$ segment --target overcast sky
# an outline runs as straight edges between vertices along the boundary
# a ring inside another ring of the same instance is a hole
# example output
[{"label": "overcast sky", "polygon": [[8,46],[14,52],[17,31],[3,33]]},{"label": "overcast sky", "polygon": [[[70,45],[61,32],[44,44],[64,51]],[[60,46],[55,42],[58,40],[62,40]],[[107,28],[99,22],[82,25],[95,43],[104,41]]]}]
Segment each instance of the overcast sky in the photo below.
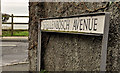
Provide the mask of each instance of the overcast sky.
[{"label": "overcast sky", "polygon": [[2,8],[1,6],[2,13],[12,14],[17,15],[28,15],[29,14],[28,5],[28,1],[30,0],[1,0],[1,4]]}]

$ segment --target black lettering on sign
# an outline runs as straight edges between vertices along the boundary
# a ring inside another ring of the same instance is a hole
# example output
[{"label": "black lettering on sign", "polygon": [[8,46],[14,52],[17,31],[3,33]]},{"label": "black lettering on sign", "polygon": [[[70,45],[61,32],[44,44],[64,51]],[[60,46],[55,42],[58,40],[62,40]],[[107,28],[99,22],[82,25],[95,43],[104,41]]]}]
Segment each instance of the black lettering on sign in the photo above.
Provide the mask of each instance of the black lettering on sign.
[{"label": "black lettering on sign", "polygon": [[80,19],[80,28],[78,29],[82,30],[82,23],[83,19]]},{"label": "black lettering on sign", "polygon": [[[91,31],[97,31],[97,27],[98,23],[96,22],[98,22],[98,18],[91,18],[93,17],[86,19],[81,19],[77,18],[79,19],[75,19],[71,22],[73,22],[72,25],[73,23],[72,28],[72,30],[76,30],[76,31],[80,30]],[[60,20],[55,20],[43,22],[42,27],[47,30],[57,29],[58,30],[67,30],[71,29],[70,26],[70,20],[68,19],[64,20],[58,19]]]},{"label": "black lettering on sign", "polygon": [[74,30],[78,30],[79,23],[78,20],[74,20],[73,29]]},{"label": "black lettering on sign", "polygon": [[90,32],[91,31],[93,26],[93,18],[89,20],[90,22],[89,27]]},{"label": "black lettering on sign", "polygon": [[62,25],[62,21],[60,19],[59,21],[59,30],[60,30]]},{"label": "black lettering on sign", "polygon": [[59,21],[55,21],[54,24],[55,29],[59,29]]},{"label": "black lettering on sign", "polygon": [[91,29],[90,28],[90,20],[92,19],[88,18],[90,19],[87,19],[88,30],[93,30]]},{"label": "black lettering on sign", "polygon": [[95,18],[94,21],[94,25],[93,30],[96,31],[97,31],[96,25],[97,27],[97,20],[99,19]]},{"label": "black lettering on sign", "polygon": [[64,26],[65,24],[64,25],[65,21],[63,20],[61,20],[61,29],[65,30]]},{"label": "black lettering on sign", "polygon": [[87,30],[88,26],[88,22],[84,19],[83,30]]},{"label": "black lettering on sign", "polygon": [[66,20],[66,30],[69,30],[70,20]]}]

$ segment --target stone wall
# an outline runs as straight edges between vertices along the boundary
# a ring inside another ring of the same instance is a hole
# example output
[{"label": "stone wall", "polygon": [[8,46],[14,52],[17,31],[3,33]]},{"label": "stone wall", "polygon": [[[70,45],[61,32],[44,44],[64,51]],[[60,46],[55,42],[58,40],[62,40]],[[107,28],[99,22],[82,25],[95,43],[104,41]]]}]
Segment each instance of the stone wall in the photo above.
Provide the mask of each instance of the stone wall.
[{"label": "stone wall", "polygon": [[[81,2],[77,3],[73,2],[69,3],[46,3],[30,2],[29,5],[30,16],[29,33],[29,57],[30,71],[35,71],[37,66],[37,48],[38,28],[38,24],[39,18],[57,17],[66,16],[77,15],[85,13],[102,12],[111,12],[110,21],[110,25],[109,38],[108,45],[107,66],[107,70],[110,71],[120,71],[120,20],[120,2],[118,3],[114,2],[110,3],[103,2],[105,3],[95,3]],[[44,33],[43,31],[42,36],[42,63],[41,68],[46,70],[53,71],[98,71],[100,67],[101,47],[101,43],[102,37],[95,36],[75,35],[71,34],[67,34],[59,33],[61,34],[55,33]]]}]

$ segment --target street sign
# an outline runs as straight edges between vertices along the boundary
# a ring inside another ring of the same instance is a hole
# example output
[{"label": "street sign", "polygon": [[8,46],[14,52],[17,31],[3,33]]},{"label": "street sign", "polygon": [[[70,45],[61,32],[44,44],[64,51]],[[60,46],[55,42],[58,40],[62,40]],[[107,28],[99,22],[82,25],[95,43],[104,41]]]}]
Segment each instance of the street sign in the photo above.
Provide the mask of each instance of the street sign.
[{"label": "street sign", "polygon": [[41,22],[41,29],[42,31],[53,32],[58,32],[73,33],[80,33],[85,34],[83,33],[88,34],[86,33],[91,34],[103,34],[104,32],[105,19],[105,15],[92,15],[93,14],[86,16],[81,16],[83,15],[79,16],[64,17],[58,18],[52,19],[54,18],[45,19],[44,21],[44,18]]},{"label": "street sign", "polygon": [[106,71],[106,67],[107,47],[108,41],[109,25],[110,17],[110,13],[91,13],[93,14],[89,13],[91,14],[85,14],[74,16],[63,17],[49,18],[41,18],[38,26],[38,45],[39,43],[38,48],[38,62],[37,60],[38,65],[37,70],[40,71],[41,63],[41,32],[52,32],[67,33],[77,34],[94,35],[98,35],[102,36],[102,41],[101,39],[102,43],[101,57],[100,70],[101,71]]}]

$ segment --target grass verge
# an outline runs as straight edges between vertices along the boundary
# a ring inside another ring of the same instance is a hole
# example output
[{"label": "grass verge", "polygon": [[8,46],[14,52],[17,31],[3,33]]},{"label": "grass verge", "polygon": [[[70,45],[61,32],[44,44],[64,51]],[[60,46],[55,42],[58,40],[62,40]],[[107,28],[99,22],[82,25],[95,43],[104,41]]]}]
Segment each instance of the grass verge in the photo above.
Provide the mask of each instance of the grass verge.
[{"label": "grass verge", "polygon": [[[28,36],[29,35],[28,31],[14,31],[13,34],[13,36]],[[2,31],[2,35],[3,37],[7,36],[11,36],[11,31]]]}]

